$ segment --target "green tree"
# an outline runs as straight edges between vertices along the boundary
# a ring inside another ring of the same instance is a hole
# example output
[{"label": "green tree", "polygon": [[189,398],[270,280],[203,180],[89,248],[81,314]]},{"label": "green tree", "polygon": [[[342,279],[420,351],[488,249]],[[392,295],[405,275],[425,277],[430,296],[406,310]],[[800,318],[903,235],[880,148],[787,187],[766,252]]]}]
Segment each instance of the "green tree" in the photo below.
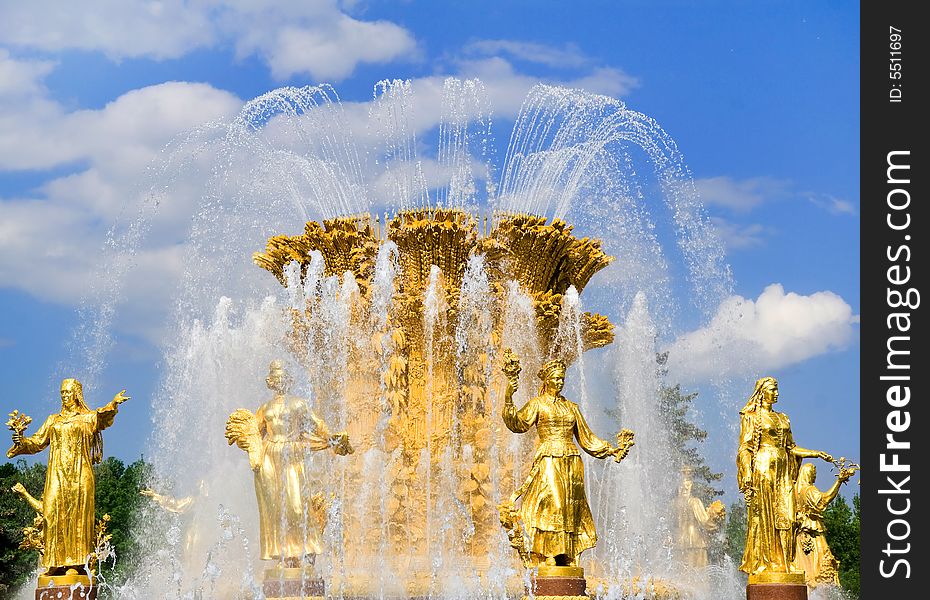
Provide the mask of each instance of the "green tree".
[{"label": "green tree", "polygon": [[737,565],[741,564],[746,540],[746,530],[747,522],[745,499],[741,498],[731,504],[728,511],[725,531],[726,543],[725,552],[734,562]]},{"label": "green tree", "polygon": [[707,432],[693,424],[688,418],[692,403],[699,393],[682,393],[680,384],[671,387],[663,386],[660,391],[660,414],[670,433],[674,465],[677,470],[687,466],[691,468],[694,481],[692,493],[706,504],[723,494],[723,490],[717,488],[712,484],[722,479],[723,473],[714,473],[707,464],[697,445],[704,442],[707,436]]},{"label": "green tree", "polygon": [[828,545],[840,564],[840,571],[839,575],[841,587],[858,596],[860,589],[860,499],[857,493],[853,498],[853,504],[852,509],[842,495],[838,496],[827,508],[824,512],[824,524],[826,528],[826,538]]},{"label": "green tree", "polygon": [[[19,549],[23,527],[31,525],[35,514],[29,506],[9,488],[20,481],[35,498],[41,498],[44,486],[46,466],[40,462],[29,466],[23,459],[13,463],[0,464],[0,597],[5,597],[28,580],[37,566],[38,556],[36,552]],[[110,571],[105,575],[108,581],[119,582],[123,579],[127,563],[137,554],[137,546],[131,535],[133,520],[144,499],[138,492],[151,466],[140,459],[126,467],[119,459],[110,457],[95,466],[95,510],[98,521],[105,513],[110,515],[108,530],[117,559],[115,567],[107,563],[103,568]]]},{"label": "green tree", "polygon": [[14,463],[8,462],[0,466],[0,597],[8,597],[31,576],[38,564],[38,553],[33,550],[23,550],[18,547],[22,539],[22,531],[25,526],[31,525],[36,514],[21,497],[11,491],[11,486],[21,482],[34,498],[41,498],[44,486],[46,468],[44,464],[38,463],[30,466],[22,459]]},{"label": "green tree", "polygon": [[137,553],[137,544],[130,533],[135,515],[140,508],[144,499],[139,493],[146,475],[151,466],[141,458],[127,466],[118,459],[110,457],[95,466],[96,491],[95,496],[95,512],[98,520],[106,513],[111,517],[107,529],[111,536],[111,544],[116,556],[115,573],[109,574],[108,579],[122,580],[126,566]]}]

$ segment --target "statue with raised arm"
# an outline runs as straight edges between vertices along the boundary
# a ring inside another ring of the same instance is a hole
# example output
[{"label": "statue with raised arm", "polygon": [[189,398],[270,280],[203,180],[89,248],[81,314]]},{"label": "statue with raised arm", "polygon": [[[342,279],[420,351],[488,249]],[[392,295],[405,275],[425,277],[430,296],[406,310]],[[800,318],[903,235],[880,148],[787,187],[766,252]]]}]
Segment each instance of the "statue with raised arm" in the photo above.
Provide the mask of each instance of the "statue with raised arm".
[{"label": "statue with raised arm", "polygon": [[41,539],[42,565],[46,570],[40,578],[40,586],[55,585],[92,585],[91,575],[85,566],[93,559],[97,535],[94,510],[95,488],[93,466],[102,460],[103,450],[102,430],[112,425],[121,403],[129,399],[123,390],[104,406],[92,411],[85,402],[82,385],[77,379],[64,379],[61,385],[61,412],[49,416],[34,435],[25,437],[24,432],[31,419],[14,410],[7,424],[12,431],[13,445],[7,453],[8,457],[37,453],[49,446],[49,456],[44,491],[40,500],[33,498],[20,485],[13,489],[27,500],[42,520],[38,535]]},{"label": "statue with raised arm", "polygon": [[[331,449],[338,455],[347,455],[354,451],[345,432],[332,434],[323,420],[312,411],[307,400],[289,394],[291,381],[280,360],[271,361],[266,383],[273,396],[254,413],[240,408],[230,415],[226,427],[226,438],[230,445],[234,443],[247,452],[253,474],[260,521],[260,556],[262,560],[277,561],[279,568],[297,570],[313,565],[315,556],[322,551],[322,513],[325,509],[321,494],[310,494],[304,463],[307,452]],[[298,571],[289,572],[299,580],[303,577]]]},{"label": "statue with raised arm", "polygon": [[839,585],[839,562],[834,556],[825,538],[826,531],[823,514],[827,507],[838,495],[841,485],[854,475],[859,465],[847,464],[843,457],[837,462],[838,468],[837,479],[825,493],[816,488],[816,465],[808,463],[801,466],[795,490],[798,528],[795,553],[795,566],[804,571],[808,587],[813,588],[823,584]]},{"label": "statue with raised arm", "polygon": [[805,458],[818,458],[832,463],[832,457],[825,452],[801,448],[794,441],[788,416],[773,410],[779,394],[777,381],[770,376],[757,379],[753,393],[740,413],[741,421],[737,466],[738,485],[746,500],[747,512],[747,528],[745,548],[740,569],[750,575],[749,583],[772,583],[803,584],[803,575],[794,563],[795,538],[797,530],[795,491],[801,461]]},{"label": "statue with raised arm", "polygon": [[[633,432],[624,428],[618,435],[618,445],[614,446],[594,434],[576,404],[562,396],[566,365],[561,359],[547,361],[538,373],[542,386],[540,393],[518,409],[513,402],[513,395],[517,389],[520,367],[515,355],[507,350],[503,369],[507,382],[502,418],[509,431],[522,434],[535,426],[539,443],[529,474],[525,481],[501,507],[501,522],[526,565],[538,569],[539,576],[569,576],[583,579],[583,572],[577,565],[578,556],[585,550],[594,547],[597,539],[593,517],[585,494],[583,465],[577,444],[592,456],[602,459],[612,457],[618,462],[624,458],[633,444]],[[522,552],[518,535],[521,523],[528,537]],[[517,510],[514,503],[522,497],[521,505]],[[536,590],[536,594],[547,595],[541,590]]]}]

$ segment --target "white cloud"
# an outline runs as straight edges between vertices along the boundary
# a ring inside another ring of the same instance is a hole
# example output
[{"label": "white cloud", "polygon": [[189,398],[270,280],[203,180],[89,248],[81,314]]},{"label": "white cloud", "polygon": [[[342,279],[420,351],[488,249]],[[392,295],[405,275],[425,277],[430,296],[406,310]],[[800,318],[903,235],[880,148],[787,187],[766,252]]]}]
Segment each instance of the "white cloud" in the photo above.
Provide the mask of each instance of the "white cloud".
[{"label": "white cloud", "polygon": [[300,2],[283,3],[272,0],[202,1],[163,0],[100,0],[78,3],[64,3],[53,0],[34,0],[29,2],[8,2],[0,5],[0,43],[16,48],[54,52],[76,50],[100,52],[114,60],[129,58],[174,59],[200,48],[210,48],[231,42],[240,57],[258,55],[264,59],[275,77],[282,78],[305,73],[320,80],[336,81],[345,78],[361,63],[382,63],[416,56],[416,43],[411,33],[399,25],[385,21],[362,21],[345,14],[335,0],[304,0]]},{"label": "white cloud", "polygon": [[842,215],[855,216],[859,213],[856,207],[852,202],[827,194],[816,194],[810,193],[808,196],[809,201],[815,205],[822,208],[835,215]]},{"label": "white cloud", "polygon": [[587,66],[593,61],[587,56],[574,44],[569,43],[561,47],[554,47],[538,43],[510,40],[485,40],[477,40],[466,45],[463,51],[468,55],[492,56],[507,55],[516,59],[557,68],[578,68]]},{"label": "white cloud", "polygon": [[668,347],[670,374],[678,380],[701,381],[720,376],[747,376],[779,369],[827,352],[846,348],[854,339],[854,326],[858,321],[851,308],[841,297],[830,291],[817,292],[807,296],[785,291],[779,283],[768,286],[755,301],[734,295],[721,303],[717,313],[706,327],[684,334]]},{"label": "white cloud", "polygon": [[41,81],[54,67],[56,63],[49,61],[30,60],[26,61],[12,59],[8,50],[0,47],[0,101],[9,101],[21,98],[34,96],[45,91]]},{"label": "white cloud", "polygon": [[535,85],[543,82],[566,87],[583,89],[588,92],[616,97],[625,95],[638,86],[638,80],[615,68],[598,68],[578,78],[568,80],[542,79],[517,72],[508,60],[498,57],[478,60],[463,60],[458,63],[459,71],[465,77],[479,78],[486,88],[496,116],[513,117],[518,113],[529,90]]},{"label": "white cloud", "polygon": [[383,21],[373,22],[362,22],[341,14],[328,28],[285,27],[278,31],[273,41],[259,50],[266,59],[275,78],[284,79],[296,74],[307,73],[321,81],[339,81],[350,75],[358,63],[385,63],[399,58],[413,56],[416,50],[415,40],[406,30],[392,23]]},{"label": "white cloud", "polygon": [[710,218],[720,238],[724,243],[728,250],[742,250],[762,246],[768,237],[774,233],[774,228],[756,223],[740,225],[719,217]]},{"label": "white cloud", "polygon": [[[53,179],[26,195],[0,199],[0,278],[4,285],[21,289],[41,299],[75,306],[87,292],[93,274],[98,273],[107,231],[119,218],[132,219],[136,214],[122,214],[126,207],[139,206],[146,193],[145,172],[170,140],[181,133],[214,119],[227,119],[237,112],[242,102],[230,94],[205,84],[172,82],[130,91],[98,110],[68,111],[48,97],[40,78],[49,72],[47,65],[30,61],[16,61],[0,54],[0,71],[18,73],[28,95],[16,99],[0,96],[0,170],[43,169],[75,164],[74,172]],[[135,305],[146,306],[167,300],[166,272],[179,272],[179,261],[168,261],[179,227],[189,226],[193,203],[185,204],[191,198],[179,198],[177,203],[160,211],[150,226],[163,236],[146,246],[132,259],[146,267],[134,275],[124,293]]]},{"label": "white cloud", "polygon": [[209,19],[216,3],[212,2],[188,2],[181,0],[93,0],[78,3],[60,2],[56,0],[31,0],[27,2],[3,2],[0,11],[0,43],[10,46],[50,52],[77,50],[101,52],[112,59],[147,57],[157,59],[177,58],[194,49],[212,44],[215,40],[215,28]]},{"label": "white cloud", "polygon": [[783,195],[788,186],[787,182],[767,177],[760,177],[742,180],[738,180],[725,176],[720,176],[695,180],[695,185],[704,204],[718,206],[739,212],[747,212],[759,205],[775,197]]},{"label": "white cloud", "polygon": [[[54,66],[49,62],[15,59],[6,53],[0,55],[0,70],[17,80],[16,97],[0,94],[0,171],[66,169],[35,189],[14,197],[0,197],[0,280],[6,286],[22,290],[44,300],[77,307],[88,292],[117,294],[122,300],[118,327],[156,340],[190,257],[189,234],[193,217],[204,210],[204,198],[217,191],[207,189],[210,169],[226,169],[257,178],[249,169],[263,170],[272,180],[282,164],[219,165],[214,148],[203,154],[199,172],[173,172],[153,182],[146,173],[167,162],[166,145],[179,135],[208,121],[228,122],[244,104],[235,96],[206,84],[171,82],[130,91],[96,110],[70,110],[50,97],[42,80]],[[529,89],[540,80],[520,73],[502,57],[460,62],[458,76],[482,78],[480,83],[462,81],[449,87],[458,115],[515,117]],[[479,149],[468,146],[467,177],[432,158],[424,148],[436,146],[433,134],[444,114],[447,78],[439,75],[412,80],[408,108],[408,134],[417,134],[420,173],[431,190],[457,176],[466,188],[487,179],[486,165],[475,160]],[[376,202],[392,196],[384,162],[372,164],[383,140],[370,115],[372,102],[343,103],[344,125],[333,122],[333,109],[320,108],[302,128],[321,137],[321,127],[337,138],[342,135],[373,156],[358,174]],[[134,222],[153,183],[171,192],[144,223],[149,233],[141,245],[105,255],[101,251],[111,226]],[[247,256],[265,242],[259,227],[276,227],[272,217],[260,224],[239,222],[243,235],[236,235],[235,261],[261,282],[265,274],[251,266]],[[271,119],[260,134],[278,149],[308,153],[307,139],[282,120]],[[618,91],[619,72],[596,70],[586,75],[593,92]],[[301,189],[289,191],[272,182],[265,184],[280,208],[294,192],[303,202],[319,181],[307,179]],[[96,279],[105,265],[118,272],[127,260],[135,264],[119,288],[111,290]],[[577,88],[579,80],[550,82]],[[300,228],[300,224],[284,218],[282,227]],[[337,173],[333,186],[344,187]],[[291,203],[283,213],[295,214]],[[395,171],[403,179],[413,175]],[[232,193],[242,192],[230,183]]]}]

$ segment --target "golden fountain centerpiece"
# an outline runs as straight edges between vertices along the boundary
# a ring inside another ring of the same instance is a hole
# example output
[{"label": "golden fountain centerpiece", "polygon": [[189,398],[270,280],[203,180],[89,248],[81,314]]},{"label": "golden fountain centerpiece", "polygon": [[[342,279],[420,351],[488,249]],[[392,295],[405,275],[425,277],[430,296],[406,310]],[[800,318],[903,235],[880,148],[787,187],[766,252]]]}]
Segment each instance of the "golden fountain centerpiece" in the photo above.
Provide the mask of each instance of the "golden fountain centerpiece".
[{"label": "golden fountain centerpiece", "polygon": [[[303,235],[271,237],[264,252],[255,253],[254,262],[274,274],[283,285],[294,284],[295,262],[303,284],[314,256],[323,256],[323,277],[354,278],[359,294],[349,317],[353,321],[371,320],[376,258],[384,243],[396,243],[399,269],[385,318],[372,326],[370,343],[350,345],[345,396],[331,399],[345,405],[346,429],[360,456],[375,447],[391,458],[385,468],[389,493],[385,507],[371,506],[369,515],[345,514],[343,549],[347,561],[358,560],[357,573],[367,570],[372,553],[383,547],[403,549],[402,556],[390,556],[395,571],[414,575],[409,594],[429,588],[430,558],[443,550],[442,533],[430,524],[430,511],[450,486],[457,507],[455,529],[466,532],[455,539],[457,558],[481,574],[504,541],[497,508],[499,494],[516,489],[529,474],[532,441],[515,441],[501,420],[507,377],[501,373],[504,343],[514,344],[514,333],[505,332],[505,314],[516,285],[532,305],[531,331],[522,333],[520,357],[527,371],[534,374],[548,360],[557,359],[569,365],[580,352],[612,343],[614,326],[602,315],[587,313],[573,315],[576,335],[564,335],[566,297],[580,294],[593,275],[614,260],[602,251],[600,240],[576,237],[567,223],[527,214],[497,214],[483,220],[461,209],[428,208],[402,211],[389,220],[360,215],[307,223]],[[308,332],[324,309],[309,292],[304,307],[291,308],[292,328],[287,343],[296,360],[311,370],[314,350]],[[461,289],[471,260],[480,260],[487,279],[489,325],[470,327]],[[363,504],[364,460],[349,461],[343,501],[348,507]],[[519,454],[501,450],[515,443],[526,446]],[[344,581],[343,589],[364,583]],[[462,336],[469,338],[463,352]]]}]

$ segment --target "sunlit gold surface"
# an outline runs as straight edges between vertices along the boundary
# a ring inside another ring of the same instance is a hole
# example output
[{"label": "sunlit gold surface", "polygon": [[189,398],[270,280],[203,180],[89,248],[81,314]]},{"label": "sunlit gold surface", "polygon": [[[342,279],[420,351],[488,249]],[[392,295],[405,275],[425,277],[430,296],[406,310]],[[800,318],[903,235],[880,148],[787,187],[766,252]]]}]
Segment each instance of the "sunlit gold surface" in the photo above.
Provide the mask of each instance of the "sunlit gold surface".
[{"label": "sunlit gold surface", "polygon": [[538,566],[536,573],[538,577],[584,577],[584,568],[577,566],[570,566],[548,565],[543,564]]},{"label": "sunlit gold surface", "polygon": [[753,393],[740,413],[741,424],[737,464],[738,485],[746,499],[748,524],[745,549],[740,569],[752,575],[767,573],[793,573],[799,569],[793,564],[797,526],[795,490],[801,460],[805,458],[820,458],[832,463],[832,457],[824,452],[806,449],[796,445],[792,436],[789,418],[785,414],[774,411],[771,407],[778,399],[778,383],[772,376],[758,379]]},{"label": "sunlit gold surface", "polygon": [[798,528],[794,560],[794,566],[805,573],[808,586],[812,588],[822,584],[839,585],[839,562],[835,557],[827,544],[823,513],[829,504],[838,495],[841,485],[854,475],[856,468],[840,467],[836,480],[826,492],[822,492],[814,485],[816,478],[816,468],[814,464],[807,463],[801,466],[796,489]]},{"label": "sunlit gold surface", "polygon": [[[306,400],[288,394],[290,380],[280,361],[272,361],[266,383],[274,395],[253,414],[245,409],[239,409],[230,416],[226,428],[226,437],[230,445],[234,443],[247,452],[254,477],[260,524],[260,556],[262,560],[279,560],[289,567],[299,566],[306,555],[315,555],[321,553],[321,533],[324,522],[325,508],[321,493],[311,494],[304,468],[305,452],[331,449],[343,455],[353,452],[345,433],[331,434],[326,425],[310,408]],[[312,522],[307,525],[308,514]]]},{"label": "sunlit gold surface", "polygon": [[[513,395],[517,388],[517,372],[512,357],[508,357],[506,368],[508,382],[502,417],[508,429],[515,433],[524,433],[535,425],[539,441],[529,474],[523,484],[514,492],[501,512],[515,513],[530,538],[524,541],[530,557],[529,566],[574,566],[579,553],[595,546],[597,539],[594,521],[585,495],[583,466],[576,442],[591,456],[602,459],[613,455],[618,462],[624,458],[632,445],[632,431],[621,437],[627,442],[617,448],[597,437],[589,427],[577,405],[561,396],[565,373],[565,363],[557,358],[544,364],[538,375],[543,383],[542,392],[518,410],[513,402]],[[516,501],[523,497],[519,509],[514,508]]]},{"label": "sunlit gold surface", "polygon": [[70,574],[68,575],[58,575],[54,576],[44,575],[39,575],[38,580],[37,587],[41,588],[50,587],[69,587],[77,585],[81,585],[87,587],[91,586],[94,579],[83,574]]},{"label": "sunlit gold surface", "polygon": [[[95,549],[94,493],[95,485],[92,466],[102,459],[102,431],[113,423],[119,404],[129,399],[122,390],[109,404],[95,410],[90,410],[84,401],[81,383],[74,379],[65,379],[61,386],[62,409],[59,413],[50,415],[34,435],[25,437],[22,429],[13,429],[13,445],[7,453],[9,458],[25,454],[35,454],[46,448],[50,448],[44,492],[41,500],[42,532],[42,565],[48,569],[47,574],[56,575],[68,566],[83,570],[85,562]],[[37,502],[34,498],[30,503],[34,509]]]},{"label": "sunlit gold surface", "polygon": [[[352,274],[361,296],[350,317],[355,326],[367,321],[376,252],[387,240],[397,244],[400,268],[384,326],[373,331],[370,344],[353,344],[346,348],[350,369],[343,382],[333,375],[333,385],[321,384],[320,406],[346,406],[348,432],[361,455],[376,446],[391,457],[385,467],[388,493],[384,507],[364,503],[360,482],[367,477],[360,460],[350,461],[341,491],[346,507],[370,506],[369,514],[351,510],[343,514],[345,559],[359,570],[369,569],[367,559],[382,543],[406,549],[402,556],[389,556],[394,570],[428,574],[436,549],[431,545],[426,506],[435,501],[428,490],[427,479],[437,480],[443,456],[457,457],[452,469],[453,493],[465,512],[455,526],[468,532],[461,542],[472,566],[482,569],[501,535],[492,486],[513,490],[527,475],[526,466],[493,449],[508,438],[498,416],[500,397],[493,392],[502,381],[495,367],[502,349],[502,317],[511,280],[531,298],[540,350],[539,357],[524,357],[536,368],[545,356],[558,356],[569,362],[577,357],[575,342],[557,336],[563,300],[571,285],[580,293],[593,275],[613,260],[602,251],[598,240],[574,237],[571,226],[532,215],[498,214],[482,224],[472,214],[456,209],[429,208],[404,211],[382,220],[364,215],[308,223],[302,236],[274,236],[264,252],[254,254],[254,261],[284,282],[286,264],[297,261],[304,275],[316,250],[324,257],[326,276]],[[472,351],[459,356],[455,337],[463,310],[459,293],[470,257],[482,256],[490,288],[488,298],[492,320],[489,335],[474,327],[459,331]],[[312,354],[307,334],[321,309],[312,297],[304,310],[291,310],[292,328],[288,346],[296,360],[309,369],[314,367],[304,359]],[[602,347],[613,340],[613,325],[602,315],[585,313],[580,316],[582,348]],[[427,295],[433,265],[440,269],[435,298],[439,318],[426,327]],[[386,429],[379,427],[386,405],[389,414]],[[422,462],[425,450],[431,456],[429,473]],[[386,527],[372,526],[387,517]]]},{"label": "sunlit gold surface", "polygon": [[755,574],[750,574],[748,578],[748,584],[805,584],[805,577],[804,573],[798,573],[792,572],[788,573],[780,572],[763,572]]},{"label": "sunlit gold surface", "polygon": [[677,556],[683,563],[696,568],[701,568],[709,565],[708,552],[710,536],[719,529],[725,518],[725,508],[721,500],[716,500],[706,507],[700,499],[692,495],[693,480],[690,469],[683,469],[679,492],[674,501],[674,515],[676,519],[675,548]]}]

